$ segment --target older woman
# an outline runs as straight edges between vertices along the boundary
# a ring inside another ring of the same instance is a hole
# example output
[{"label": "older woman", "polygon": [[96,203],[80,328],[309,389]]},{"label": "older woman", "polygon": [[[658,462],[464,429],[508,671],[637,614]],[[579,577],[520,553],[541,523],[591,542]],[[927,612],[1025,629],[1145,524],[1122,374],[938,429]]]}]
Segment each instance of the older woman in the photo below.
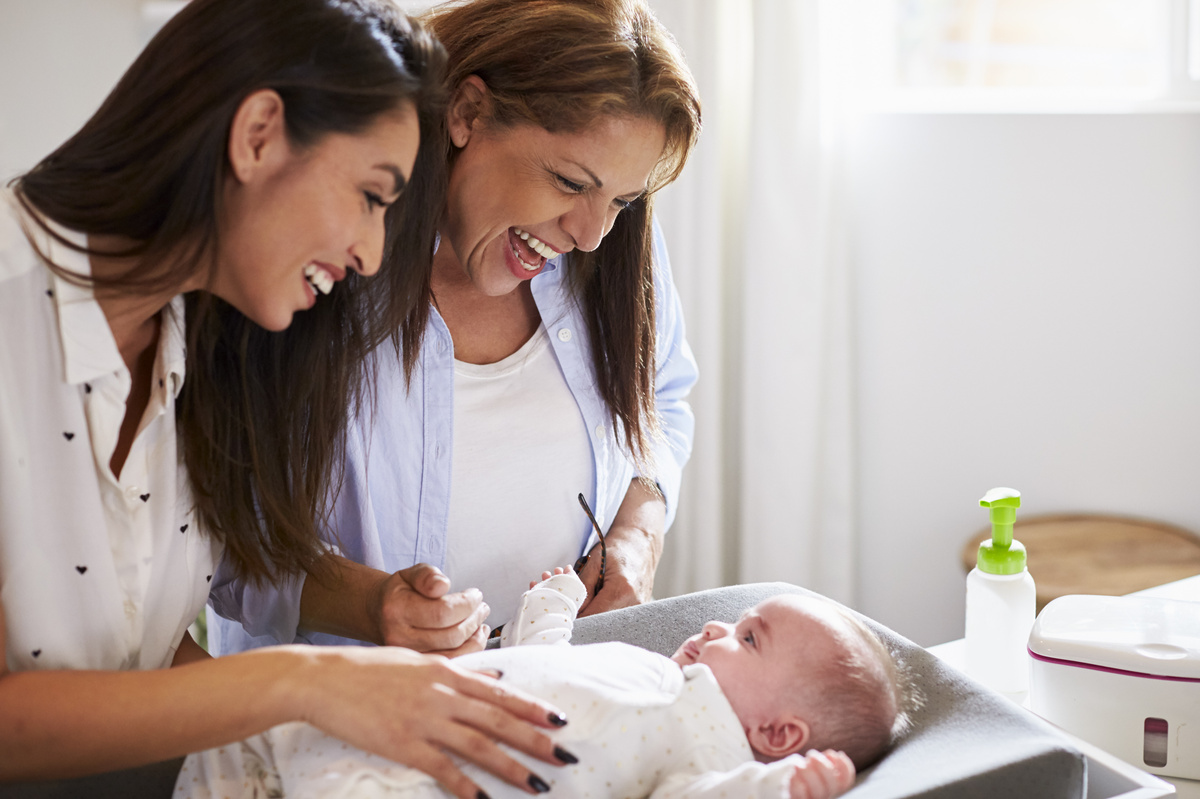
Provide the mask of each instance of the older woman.
[{"label": "older woman", "polygon": [[[543,781],[496,746],[499,740],[560,765],[551,741],[536,728],[564,722],[553,709],[438,659],[399,649],[283,647],[214,660],[186,632],[207,598],[217,557],[250,582],[319,567],[323,552],[315,527],[365,357],[380,328],[394,329],[411,305],[407,283],[425,284],[434,235],[433,216],[422,205],[441,182],[441,152],[417,154],[422,132],[440,128],[443,53],[431,37],[384,2],[363,0],[194,0],[152,41],[87,125],[0,196],[0,368],[0,736],[0,782],[82,775],[161,761],[236,740],[289,719],[302,720],[436,776],[458,796],[476,797],[478,789],[446,755],[454,752],[533,792]],[[92,787],[74,784],[71,795],[93,795]],[[121,795],[146,795],[131,785]]]},{"label": "older woman", "polygon": [[[380,393],[361,410],[329,536],[340,547],[339,575],[262,593],[224,580],[213,596],[217,610],[241,620],[261,641],[302,639],[327,643],[352,638],[452,653],[481,647],[488,628],[505,622],[528,573],[590,555],[581,572],[591,598],[585,614],[649,600],[665,532],[674,514],[682,469],[691,449],[692,419],[685,398],[696,376],[664,247],[651,222],[652,194],[679,174],[699,132],[700,112],[694,84],[675,43],[640,0],[476,0],[434,12],[428,23],[449,51],[449,188],[426,302],[408,318],[397,346],[379,351]],[[239,628],[213,617],[214,645],[222,652],[254,644]],[[583,495],[606,536],[602,549],[577,498]]]}]

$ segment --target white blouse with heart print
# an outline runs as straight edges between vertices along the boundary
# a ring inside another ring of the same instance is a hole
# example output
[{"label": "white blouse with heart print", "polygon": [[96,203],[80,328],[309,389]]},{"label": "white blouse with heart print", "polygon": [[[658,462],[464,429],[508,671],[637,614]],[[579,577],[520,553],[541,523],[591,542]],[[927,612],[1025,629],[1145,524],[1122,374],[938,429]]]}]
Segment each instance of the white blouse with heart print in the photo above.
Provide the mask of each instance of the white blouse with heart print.
[{"label": "white blouse with heart print", "polygon": [[[48,236],[20,207],[10,189],[0,195],[0,592],[6,631],[6,661],[9,669],[149,669],[169,666],[185,631],[203,607],[220,547],[196,528],[186,476],[176,452],[175,402],[184,378],[185,333],[182,298],[177,298],[164,309],[149,405],[118,480],[110,468],[132,381],[105,317],[90,288],[77,286],[50,271],[37,249],[60,267],[89,276],[89,258]],[[85,236],[56,228],[68,240],[82,246]]]}]

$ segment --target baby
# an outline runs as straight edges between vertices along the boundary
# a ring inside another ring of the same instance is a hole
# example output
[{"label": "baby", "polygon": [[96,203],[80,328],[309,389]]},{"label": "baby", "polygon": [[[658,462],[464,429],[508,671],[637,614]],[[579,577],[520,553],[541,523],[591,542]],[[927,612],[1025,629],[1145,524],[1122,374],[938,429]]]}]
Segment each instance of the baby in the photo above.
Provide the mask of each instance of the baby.
[{"label": "baby", "polygon": [[[501,648],[457,658],[462,667],[499,672],[504,683],[553,701],[571,722],[551,735],[573,764],[554,770],[519,753],[513,754],[547,779],[542,787],[558,797],[791,797],[795,799],[829,799],[851,788],[855,772],[881,757],[904,722],[896,667],[883,645],[861,621],[826,599],[783,594],[756,605],[735,624],[711,621],[668,658],[621,642],[575,646],[520,646],[566,642],[586,590],[570,570],[557,569],[527,591],[517,615],[505,627]],[[428,775],[348,746],[303,723],[284,724],[243,743],[188,756],[174,795],[204,799],[227,796],[346,797],[449,797]],[[520,792],[467,764],[464,770],[491,796],[513,796]]]}]

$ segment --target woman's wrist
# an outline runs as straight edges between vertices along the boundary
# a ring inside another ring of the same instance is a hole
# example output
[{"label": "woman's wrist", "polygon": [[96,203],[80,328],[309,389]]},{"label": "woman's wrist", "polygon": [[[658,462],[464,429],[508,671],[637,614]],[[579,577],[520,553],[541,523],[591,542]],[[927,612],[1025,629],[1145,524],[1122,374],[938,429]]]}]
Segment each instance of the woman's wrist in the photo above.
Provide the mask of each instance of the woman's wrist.
[{"label": "woman's wrist", "polygon": [[[256,665],[255,671],[263,674],[262,701],[263,729],[293,721],[310,722],[320,714],[316,705],[321,695],[320,686],[325,684],[331,669],[330,660],[338,648],[297,645],[286,645],[260,650],[264,662]],[[251,656],[257,653],[245,653]]]}]

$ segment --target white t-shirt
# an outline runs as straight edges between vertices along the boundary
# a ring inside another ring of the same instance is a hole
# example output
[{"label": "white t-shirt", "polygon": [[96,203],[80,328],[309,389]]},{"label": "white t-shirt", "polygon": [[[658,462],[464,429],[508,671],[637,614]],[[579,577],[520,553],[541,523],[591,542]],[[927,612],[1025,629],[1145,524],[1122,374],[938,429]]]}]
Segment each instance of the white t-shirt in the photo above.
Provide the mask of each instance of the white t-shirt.
[{"label": "white t-shirt", "polygon": [[[203,607],[220,547],[197,529],[184,473],[176,454],[175,400],[184,380],[184,317],[181,297],[164,309],[150,401],[118,481],[109,466],[125,411],[131,379],[103,313],[90,288],[78,287],[54,275],[31,247],[19,223],[22,213],[9,190],[0,195],[0,592],[6,622],[6,660],[9,669],[147,669],[169,666],[187,627]],[[89,258],[55,241],[29,219],[25,225],[52,262],[79,274],[90,274]],[[83,245],[84,236],[61,230],[69,240]]]},{"label": "white t-shirt", "polygon": [[487,366],[455,362],[452,478],[448,519],[446,571],[455,589],[478,587],[492,610],[488,623],[495,628],[509,619],[529,582],[540,578],[541,571],[572,564],[581,555],[580,520],[586,518],[577,498],[579,492],[588,495],[594,482],[594,461],[583,417],[552,352],[545,327],[540,325],[535,335],[513,355]]}]

